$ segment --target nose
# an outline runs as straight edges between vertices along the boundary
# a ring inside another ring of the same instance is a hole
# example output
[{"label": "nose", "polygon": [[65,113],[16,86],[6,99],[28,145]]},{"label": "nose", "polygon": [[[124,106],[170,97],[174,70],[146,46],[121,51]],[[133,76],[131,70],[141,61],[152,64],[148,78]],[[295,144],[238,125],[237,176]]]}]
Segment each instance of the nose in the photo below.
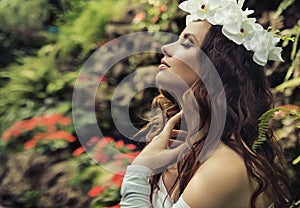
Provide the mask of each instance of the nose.
[{"label": "nose", "polygon": [[167,56],[170,56],[168,54],[166,45],[163,45],[161,48],[162,55],[163,54]]},{"label": "nose", "polygon": [[171,44],[163,45],[161,48],[161,52],[166,56],[170,57],[172,55],[172,51],[171,48],[172,42]]}]

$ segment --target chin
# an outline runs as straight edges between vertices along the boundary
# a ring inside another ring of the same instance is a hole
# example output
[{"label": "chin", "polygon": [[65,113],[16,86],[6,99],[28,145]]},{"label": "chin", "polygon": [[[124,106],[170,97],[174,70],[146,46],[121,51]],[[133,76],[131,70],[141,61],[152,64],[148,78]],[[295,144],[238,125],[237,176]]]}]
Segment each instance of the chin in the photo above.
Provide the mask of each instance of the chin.
[{"label": "chin", "polygon": [[156,83],[158,87],[165,91],[166,91],[171,94],[176,95],[176,97],[180,96],[181,97],[185,91],[189,90],[190,88],[186,82],[177,75],[173,73],[168,70],[161,70],[156,76]]}]

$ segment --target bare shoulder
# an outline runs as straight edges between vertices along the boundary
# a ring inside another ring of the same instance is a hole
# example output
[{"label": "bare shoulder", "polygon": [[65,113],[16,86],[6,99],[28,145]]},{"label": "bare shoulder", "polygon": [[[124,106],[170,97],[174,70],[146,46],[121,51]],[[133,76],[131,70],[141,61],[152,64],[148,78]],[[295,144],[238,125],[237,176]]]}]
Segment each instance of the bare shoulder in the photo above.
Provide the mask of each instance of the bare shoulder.
[{"label": "bare shoulder", "polygon": [[224,144],[220,144],[211,157],[198,169],[186,188],[183,194],[183,198],[190,207],[200,207],[210,208],[225,207],[247,207],[247,202],[251,193],[251,188],[245,165],[243,159],[234,151]]}]

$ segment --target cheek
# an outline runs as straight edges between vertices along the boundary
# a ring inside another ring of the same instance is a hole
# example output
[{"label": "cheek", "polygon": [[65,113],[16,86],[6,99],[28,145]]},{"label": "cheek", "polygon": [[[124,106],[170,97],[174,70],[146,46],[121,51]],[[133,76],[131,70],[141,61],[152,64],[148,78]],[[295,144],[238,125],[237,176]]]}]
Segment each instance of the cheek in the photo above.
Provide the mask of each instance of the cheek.
[{"label": "cheek", "polygon": [[198,78],[198,74],[193,70],[189,68],[189,70],[188,68],[182,76],[181,76],[183,80],[185,80],[186,83],[190,86],[192,86],[197,79]]},{"label": "cheek", "polygon": [[[199,76],[196,71],[196,64],[187,63],[187,64],[180,61],[180,62],[177,63],[176,68],[170,70],[175,73],[190,86],[194,83]],[[193,68],[189,67],[192,66],[193,66]],[[187,65],[188,64],[190,65]]]},{"label": "cheek", "polygon": [[190,68],[196,70],[199,68],[198,56],[199,50],[197,47],[192,47],[188,49],[177,50],[176,52],[175,52],[173,57],[176,61],[175,65],[173,66],[180,66],[180,67],[184,66],[186,68]]}]

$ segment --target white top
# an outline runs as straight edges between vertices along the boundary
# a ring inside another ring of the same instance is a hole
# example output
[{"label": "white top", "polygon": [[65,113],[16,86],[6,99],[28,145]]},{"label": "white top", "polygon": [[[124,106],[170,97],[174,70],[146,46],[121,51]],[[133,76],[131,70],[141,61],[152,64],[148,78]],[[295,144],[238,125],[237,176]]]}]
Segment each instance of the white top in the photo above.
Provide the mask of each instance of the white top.
[{"label": "white top", "polygon": [[[120,204],[122,208],[182,208],[190,208],[180,195],[178,202],[174,203],[169,196],[166,188],[161,177],[158,183],[160,190],[158,190],[153,193],[152,204],[150,202],[150,198],[151,188],[149,184],[149,177],[151,173],[150,169],[146,167],[137,165],[129,165],[123,180],[121,191],[122,198]],[[272,204],[267,208],[274,208],[274,204]]]},{"label": "white top", "polygon": [[[123,180],[121,191],[122,198],[120,204],[122,208],[164,208],[190,208],[184,201],[182,197],[175,203],[171,200],[163,183],[162,179],[160,179],[160,190],[154,193],[153,198],[153,204],[150,203],[150,198],[151,188],[148,180],[151,172],[149,168],[143,166],[133,165],[129,165]],[[163,201],[167,195],[165,202]]]},{"label": "white top", "polygon": [[[169,208],[173,206],[174,205],[174,201],[172,200],[168,194],[167,190],[163,181],[162,177],[161,176],[158,182],[158,186],[160,187],[160,190],[155,191],[153,194],[152,202],[152,206],[155,208]],[[184,208],[189,208],[189,207],[183,199],[182,196],[181,196],[177,202],[177,206]]]}]

